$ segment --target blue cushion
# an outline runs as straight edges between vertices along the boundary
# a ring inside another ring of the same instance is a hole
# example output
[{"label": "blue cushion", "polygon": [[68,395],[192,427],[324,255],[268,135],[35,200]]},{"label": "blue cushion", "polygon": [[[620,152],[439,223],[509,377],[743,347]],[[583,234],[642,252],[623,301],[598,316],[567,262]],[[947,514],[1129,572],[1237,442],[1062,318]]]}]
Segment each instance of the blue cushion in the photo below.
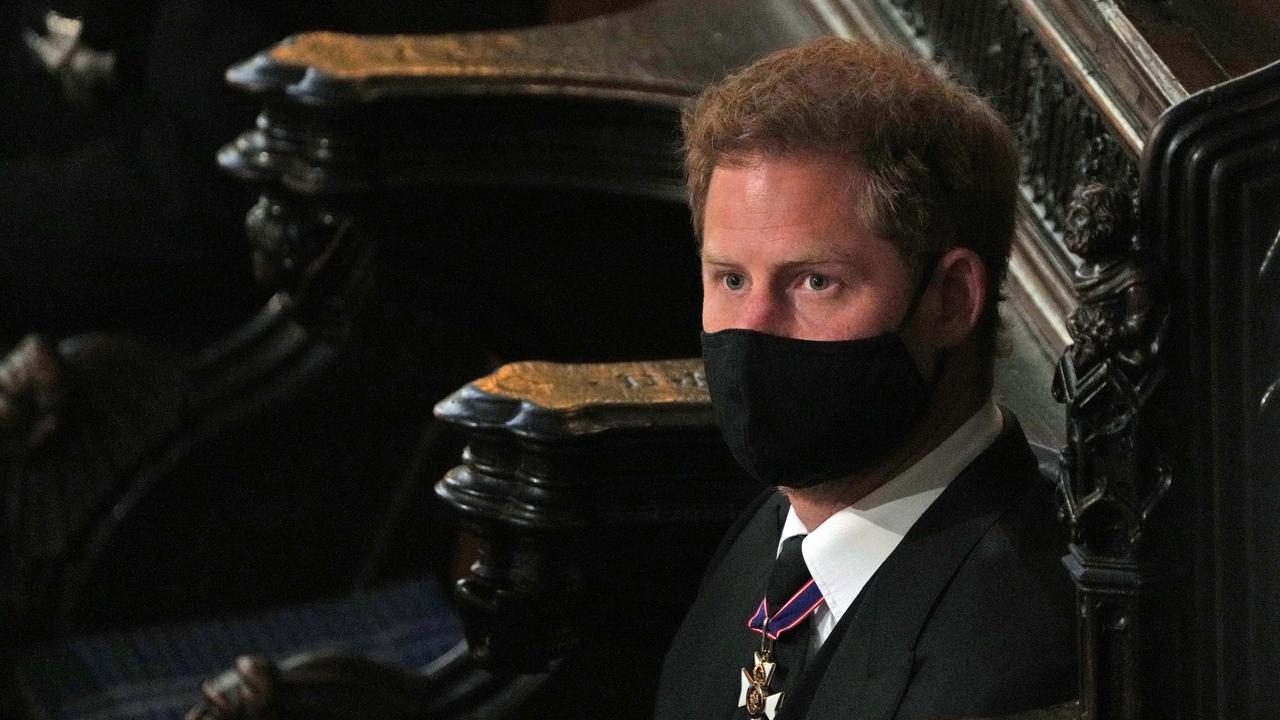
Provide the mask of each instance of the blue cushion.
[{"label": "blue cushion", "polygon": [[16,662],[17,683],[33,718],[44,720],[82,719],[177,720],[200,700],[199,685],[205,679],[230,668],[235,657],[249,653],[279,658],[305,651],[341,649],[399,667],[417,669],[428,664],[462,639],[462,628],[434,581],[418,580],[361,592],[344,598],[249,615],[97,635],[43,644],[24,651]]}]

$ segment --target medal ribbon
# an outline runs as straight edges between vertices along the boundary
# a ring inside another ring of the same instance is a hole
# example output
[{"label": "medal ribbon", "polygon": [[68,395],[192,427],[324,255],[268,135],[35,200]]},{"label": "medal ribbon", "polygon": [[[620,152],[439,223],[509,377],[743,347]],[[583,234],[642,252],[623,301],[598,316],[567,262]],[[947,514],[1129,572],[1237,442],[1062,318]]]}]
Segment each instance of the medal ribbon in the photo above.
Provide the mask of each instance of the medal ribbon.
[{"label": "medal ribbon", "polygon": [[747,626],[755,632],[766,635],[769,639],[774,640],[806,619],[823,603],[824,599],[814,580],[811,579],[803,586],[775,612],[770,615],[767,598],[763,600],[752,617],[748,621]]}]

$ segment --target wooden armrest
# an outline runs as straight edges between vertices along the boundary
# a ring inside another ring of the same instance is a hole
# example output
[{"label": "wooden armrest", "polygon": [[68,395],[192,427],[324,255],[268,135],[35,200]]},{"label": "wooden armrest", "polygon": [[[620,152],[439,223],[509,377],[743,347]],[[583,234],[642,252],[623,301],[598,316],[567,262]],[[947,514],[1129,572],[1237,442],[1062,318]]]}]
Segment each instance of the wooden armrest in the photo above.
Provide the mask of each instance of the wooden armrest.
[{"label": "wooden armrest", "polygon": [[541,671],[588,636],[629,644],[660,658],[678,617],[690,601],[705,562],[723,530],[759,488],[746,479],[729,454],[714,423],[700,360],[573,365],[543,362],[515,363],[468,385],[436,406],[437,418],[465,430],[469,440],[462,463],[437,484],[436,492],[480,540],[479,558],[457,589],[472,652],[491,667]]},{"label": "wooden armrest", "polygon": [[702,566],[732,518],[760,488],[743,476],[724,446],[714,422],[699,359],[587,364],[513,363],[465,386],[436,406],[436,417],[465,433],[468,443],[462,463],[437,484],[436,494],[460,516],[481,545],[479,557],[456,591],[469,641],[421,673],[340,654],[303,655],[276,664],[264,658],[241,658],[234,669],[205,684],[205,702],[188,717],[203,720],[241,718],[499,716],[522,708],[599,708],[622,702],[621,716],[647,716],[670,634],[696,589]]}]

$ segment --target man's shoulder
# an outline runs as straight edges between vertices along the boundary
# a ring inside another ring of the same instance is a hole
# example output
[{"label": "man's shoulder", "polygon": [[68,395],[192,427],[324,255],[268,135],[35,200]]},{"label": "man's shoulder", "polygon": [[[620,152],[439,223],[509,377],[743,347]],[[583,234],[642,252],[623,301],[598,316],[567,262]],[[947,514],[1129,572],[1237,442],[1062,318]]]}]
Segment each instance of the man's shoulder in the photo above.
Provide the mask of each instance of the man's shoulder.
[{"label": "man's shoulder", "polygon": [[[1005,603],[1039,606],[1045,597],[1069,596],[1072,587],[1061,559],[1066,550],[1067,534],[1058,518],[1054,484],[1034,471],[1024,467],[1004,477],[985,477],[975,480],[992,483],[1010,494],[1007,504],[981,536],[959,566],[942,599],[942,603],[954,603],[969,595],[1001,598]],[[1020,588],[1037,591],[1030,594],[1014,592]],[[945,604],[939,604],[939,612],[949,609]]]},{"label": "man's shoulder", "polygon": [[973,482],[986,483],[1013,494],[1010,502],[976,542],[937,601],[914,649],[916,671],[900,709],[900,717],[928,716],[942,708],[959,715],[988,715],[1027,709],[1075,697],[1074,588],[1060,560],[1066,549],[1066,535],[1058,519],[1053,484],[1025,461],[1030,449],[1019,463],[987,463]]},{"label": "man's shoulder", "polygon": [[[1006,430],[997,441],[962,474],[953,490],[980,498],[970,503],[994,511],[991,521],[959,565],[931,620],[935,623],[950,610],[973,611],[977,607],[965,607],[965,603],[999,599],[1001,605],[1043,608],[1045,602],[1070,597],[1072,586],[1061,560],[1066,548],[1067,534],[1058,517],[1055,484],[1042,474],[1035,457],[1014,418],[1010,414]],[[1068,608],[1064,616],[1069,620],[1072,616]]]}]

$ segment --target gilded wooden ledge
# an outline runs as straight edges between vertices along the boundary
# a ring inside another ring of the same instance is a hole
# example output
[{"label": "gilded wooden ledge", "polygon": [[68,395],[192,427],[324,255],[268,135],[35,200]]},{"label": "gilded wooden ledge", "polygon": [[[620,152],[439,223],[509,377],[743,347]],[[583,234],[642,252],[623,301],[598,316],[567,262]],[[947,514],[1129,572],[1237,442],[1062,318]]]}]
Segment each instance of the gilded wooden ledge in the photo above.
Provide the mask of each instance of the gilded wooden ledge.
[{"label": "gilded wooden ledge", "polygon": [[664,429],[704,432],[718,438],[700,358],[610,363],[569,364],[538,361],[513,363],[469,384],[436,405],[436,418],[477,431],[510,434],[552,443],[574,441],[605,432],[652,432]]},{"label": "gilded wooden ledge", "polygon": [[504,89],[520,92],[640,99],[678,106],[707,83],[773,49],[793,45],[823,31],[810,17],[797,18],[788,3],[742,3],[737,0],[660,0],[633,10],[570,24],[478,33],[370,36],[318,31],[297,35],[228,71],[229,82],[250,92],[281,93],[310,103],[357,102],[384,96],[425,96],[461,93],[488,93]]},{"label": "gilded wooden ledge", "polygon": [[481,34],[365,36],[331,32],[314,32],[293,37],[269,51],[275,62],[302,67],[345,81],[367,81],[382,78],[411,79],[463,79],[475,85],[487,80],[508,83],[555,81],[568,85],[621,87],[642,85],[647,89],[665,89],[674,94],[689,95],[697,88],[677,77],[663,77],[660,70],[640,66],[635,59],[609,58],[620,45],[584,44],[567,35],[558,43],[553,32],[494,32]]},{"label": "gilded wooden ledge", "polygon": [[682,359],[667,361],[582,364],[563,364],[547,362],[520,362],[506,365],[492,374],[474,382],[473,386],[481,392],[494,396],[520,400],[548,410],[571,411],[591,405],[634,405],[707,404],[709,400],[701,359]]}]

